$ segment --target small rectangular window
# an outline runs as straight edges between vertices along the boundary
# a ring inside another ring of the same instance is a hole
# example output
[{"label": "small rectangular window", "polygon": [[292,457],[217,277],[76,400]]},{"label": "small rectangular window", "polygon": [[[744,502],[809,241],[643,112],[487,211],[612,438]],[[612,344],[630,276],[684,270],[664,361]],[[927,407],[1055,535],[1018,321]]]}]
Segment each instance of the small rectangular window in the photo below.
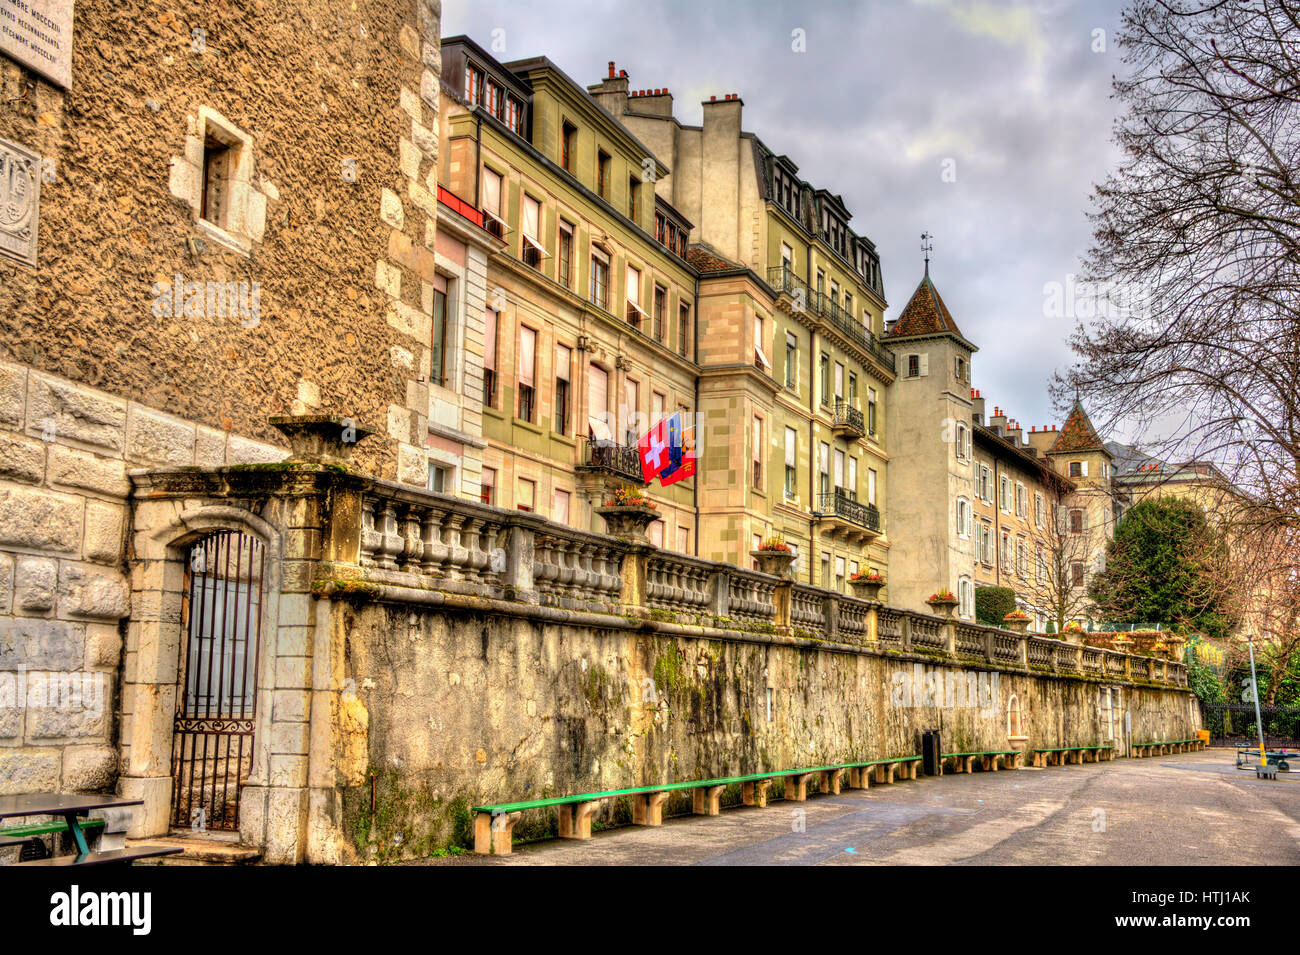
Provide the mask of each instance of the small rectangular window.
[{"label": "small rectangular window", "polygon": [[608,201],[609,178],[611,162],[611,157],[603,151],[598,151],[597,162],[597,192],[600,197]]},{"label": "small rectangular window", "polygon": [[561,152],[562,168],[573,174],[576,160],[577,127],[568,122],[564,122],[562,128],[562,147]]}]

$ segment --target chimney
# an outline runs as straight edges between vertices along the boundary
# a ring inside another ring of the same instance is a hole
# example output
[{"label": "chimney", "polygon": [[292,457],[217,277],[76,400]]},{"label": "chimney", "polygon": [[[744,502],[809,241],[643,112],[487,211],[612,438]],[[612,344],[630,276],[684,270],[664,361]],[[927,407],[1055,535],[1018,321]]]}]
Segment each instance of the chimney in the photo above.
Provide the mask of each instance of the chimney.
[{"label": "chimney", "polygon": [[[723,256],[739,262],[749,260],[748,239],[743,252],[739,218],[736,213],[736,184],[742,181],[741,143],[743,100],[733,93],[720,98],[714,95],[701,104],[703,115],[700,152],[702,160],[699,174],[706,196],[716,195],[716,200],[704,202],[697,224],[699,238],[711,245]],[[748,154],[747,144],[743,153]]]},{"label": "chimney", "polygon": [[636,113],[671,119],[673,115],[673,97],[669,90],[664,88],[637,91],[632,97],[634,101],[629,107]]},{"label": "chimney", "polygon": [[587,87],[588,91],[603,109],[613,117],[621,122],[627,107],[629,80],[625,70],[616,72],[614,60],[608,62],[608,76],[600,82]]},{"label": "chimney", "polygon": [[973,402],[973,419],[976,424],[985,424],[985,402],[979,390],[975,390]]},{"label": "chimney", "polygon": [[1028,442],[1031,448],[1040,453],[1045,455],[1055,441],[1055,436],[1049,428],[1045,424],[1041,429],[1036,427],[1032,428],[1028,438]]}]

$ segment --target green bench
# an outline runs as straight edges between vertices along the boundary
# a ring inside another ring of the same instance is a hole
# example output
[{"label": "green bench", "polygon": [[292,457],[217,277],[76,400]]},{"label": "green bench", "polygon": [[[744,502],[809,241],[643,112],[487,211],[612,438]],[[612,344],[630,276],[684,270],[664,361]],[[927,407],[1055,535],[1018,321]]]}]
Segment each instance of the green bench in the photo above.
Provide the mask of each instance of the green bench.
[{"label": "green bench", "polygon": [[1204,742],[1198,738],[1172,741],[1158,741],[1132,744],[1131,748],[1135,758],[1140,758],[1152,755],[1165,755],[1193,751],[1198,751],[1204,748]]},{"label": "green bench", "polygon": [[1089,761],[1098,762],[1104,759],[1109,760],[1113,759],[1114,748],[1111,744],[1103,746],[1083,746],[1038,748],[1033,751],[1033,766],[1065,765],[1069,763],[1079,764]]},{"label": "green bench", "polygon": [[956,773],[971,773],[977,759],[982,770],[987,771],[998,771],[1000,761],[1003,768],[1019,769],[1023,764],[1023,754],[1015,750],[1007,751],[990,751],[942,753],[940,763],[940,774],[942,774],[944,761],[951,759],[954,761],[954,769]]},{"label": "green bench", "polygon": [[698,815],[719,815],[721,794],[728,785],[741,784],[743,805],[762,807],[767,805],[767,793],[775,779],[785,779],[785,800],[797,802],[806,801],[808,778],[819,776],[822,793],[839,794],[844,772],[849,772],[850,788],[867,788],[873,771],[878,783],[892,783],[899,768],[912,779],[916,776],[921,756],[900,757],[637,787],[474,807],[474,851],[479,854],[510,854],[512,846],[512,830],[524,810],[556,807],[558,814],[559,837],[571,839],[590,839],[591,819],[601,800],[632,796],[634,825],[662,826],[663,805],[673,792],[692,791],[692,812]]},{"label": "green bench", "polygon": [[[0,827],[0,848],[7,847],[24,846],[33,839],[46,835],[55,835],[69,831],[66,821],[60,819],[46,822],[20,826]],[[82,832],[104,828],[104,819],[86,819],[79,824]]]}]

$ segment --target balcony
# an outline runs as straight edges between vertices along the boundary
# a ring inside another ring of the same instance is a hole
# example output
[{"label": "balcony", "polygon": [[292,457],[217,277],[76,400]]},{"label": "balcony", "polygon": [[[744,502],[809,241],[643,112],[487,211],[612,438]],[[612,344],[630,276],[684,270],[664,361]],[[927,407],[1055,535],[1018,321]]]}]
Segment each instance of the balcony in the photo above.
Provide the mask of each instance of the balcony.
[{"label": "balcony", "polygon": [[827,324],[868,354],[892,373],[897,370],[894,354],[882,346],[874,334],[862,324],[861,320],[849,314],[837,303],[811,288],[785,265],[768,269],[768,284],[791,301],[787,308],[791,312],[817,316]]},{"label": "balcony", "polygon": [[643,483],[639,451],[636,447],[619,445],[608,440],[588,439],[584,440],[583,460],[577,469],[590,472],[598,472],[623,478],[640,487]]},{"label": "balcony", "polygon": [[818,494],[814,513],[820,520],[824,529],[833,535],[842,536],[851,541],[862,542],[878,537],[881,533],[879,509],[874,505],[864,504],[849,497],[841,490]]},{"label": "balcony", "polygon": [[864,416],[862,411],[852,405],[844,399],[836,399],[833,418],[833,428],[835,433],[842,436],[863,437],[866,433]]}]

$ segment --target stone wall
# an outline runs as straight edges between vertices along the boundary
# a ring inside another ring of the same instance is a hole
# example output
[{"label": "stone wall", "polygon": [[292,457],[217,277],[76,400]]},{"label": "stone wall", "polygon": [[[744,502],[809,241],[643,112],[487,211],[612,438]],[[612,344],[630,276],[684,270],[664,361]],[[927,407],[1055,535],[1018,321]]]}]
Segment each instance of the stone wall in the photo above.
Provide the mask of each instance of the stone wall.
[{"label": "stone wall", "polygon": [[[1115,745],[1191,736],[1197,718],[1183,665],[910,613],[765,574],[673,553],[648,544],[625,508],[609,515],[610,534],[593,534],[513,511],[380,481],[336,465],[291,460],[282,464],[160,469],[133,475],[131,601],[121,685],[123,792],[146,800],[133,834],[147,837],[167,830],[171,800],[171,759],[187,547],[215,529],[240,529],[266,546],[252,768],[239,796],[241,838],[272,862],[388,860],[467,840],[470,806],[533,796],[916,753],[918,730],[936,726],[949,746],[1008,748],[1115,740]],[[1117,718],[1103,730],[1100,705],[1118,691]],[[1123,737],[1123,710],[1132,714],[1132,737]],[[538,833],[550,823],[541,815],[528,823]],[[625,808],[611,804],[604,819],[618,819]]]},{"label": "stone wall", "polygon": [[88,791],[111,789],[117,777],[116,721],[118,668],[122,643],[121,622],[130,610],[123,549],[128,525],[129,469],[170,465],[208,467],[280,459],[285,453],[278,448],[212,428],[29,367],[0,362],[0,794],[55,790]]},{"label": "stone wall", "polygon": [[[439,0],[366,0],[340,5],[301,0],[226,4],[186,0],[76,0],[70,92],[0,56],[0,136],[41,156],[38,263],[34,268],[0,255],[0,359],[8,359],[204,425],[280,445],[267,416],[311,411],[345,413],[391,432],[394,442],[374,442],[365,454],[369,470],[395,477],[402,456],[405,476],[423,486],[427,471],[412,449],[423,448],[428,411],[427,376],[434,232]],[[205,136],[216,130],[243,147],[229,182],[231,213],[223,231],[199,218]],[[242,283],[242,302],[257,298],[256,315],[232,314],[184,291],[192,283]],[[184,307],[177,311],[168,294],[179,277]]]},{"label": "stone wall", "polygon": [[[1193,735],[1195,708],[1188,692],[992,669],[802,641],[798,646],[773,637],[724,631],[688,636],[628,626],[601,629],[477,612],[424,611],[402,604],[358,608],[343,604],[331,620],[332,638],[341,645],[365,720],[364,749],[353,739],[353,783],[341,789],[344,856],[364,860],[423,854],[445,843],[465,845],[468,806],[919,753],[919,731],[938,728],[946,752],[1105,743],[1098,692],[1102,686],[1120,686],[1115,718],[1121,748],[1124,710],[1132,715],[1132,741],[1183,739]],[[554,834],[554,818],[541,811],[524,816],[516,835]],[[1020,705],[1024,740],[1009,740],[1008,707],[1013,695]],[[596,818],[603,823],[627,822],[628,807],[610,799]],[[925,698],[938,673],[937,704]],[[686,810],[684,794],[669,809]],[[376,810],[370,809],[372,775]]]}]

